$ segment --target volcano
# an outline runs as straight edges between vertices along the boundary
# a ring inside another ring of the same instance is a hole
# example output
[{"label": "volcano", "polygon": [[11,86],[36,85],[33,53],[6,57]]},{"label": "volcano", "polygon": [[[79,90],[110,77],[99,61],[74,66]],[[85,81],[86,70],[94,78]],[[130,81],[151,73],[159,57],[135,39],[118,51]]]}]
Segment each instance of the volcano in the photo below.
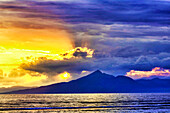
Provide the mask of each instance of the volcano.
[{"label": "volcano", "polygon": [[125,76],[119,76],[115,77],[115,76],[103,73],[99,70],[96,71],[88,75],[78,79],[67,82],[63,82],[50,85],[46,86],[43,86],[36,88],[21,90],[9,92],[6,93],[9,94],[48,94],[67,93],[142,93],[161,92],[170,92],[170,79],[162,79],[156,78],[149,80],[142,79],[138,80],[133,80],[132,78]]}]

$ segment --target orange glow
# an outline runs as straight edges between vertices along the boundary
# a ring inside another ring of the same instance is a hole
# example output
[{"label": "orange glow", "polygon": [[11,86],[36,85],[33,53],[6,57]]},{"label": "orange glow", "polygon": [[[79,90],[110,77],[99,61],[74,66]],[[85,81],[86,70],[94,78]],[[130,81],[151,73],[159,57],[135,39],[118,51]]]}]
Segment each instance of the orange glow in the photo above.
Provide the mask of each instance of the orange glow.
[{"label": "orange glow", "polygon": [[88,73],[88,71],[82,71],[81,74]]},{"label": "orange glow", "polygon": [[59,74],[59,77],[62,79],[69,79],[71,77],[69,73],[68,72],[64,72],[64,73]]},{"label": "orange glow", "polygon": [[165,76],[170,77],[170,70],[169,69],[165,69],[158,67],[156,67],[150,71],[139,71],[131,70],[131,71],[126,73],[126,76],[130,77],[134,79],[137,79],[145,77],[156,76]]},{"label": "orange glow", "polygon": [[[66,24],[62,20],[58,19],[54,20],[56,21],[41,19],[43,18],[22,18],[18,15],[19,11],[5,9],[1,9],[2,12],[8,15],[0,15],[0,21],[1,19],[0,26],[0,69],[1,69],[7,73],[11,71],[12,67],[16,67],[15,68],[25,61],[28,60],[27,57],[35,57],[33,58],[42,57],[47,57],[51,59],[57,59],[56,56],[74,48],[74,45],[72,39],[72,34],[68,32],[70,31],[62,25]],[[25,4],[20,3],[17,5],[25,6]],[[10,14],[15,14],[17,15],[11,17]]]},{"label": "orange glow", "polygon": [[[71,36],[66,30],[62,30],[58,29],[57,30],[45,29],[26,29],[12,28],[6,29],[0,28],[0,69],[4,70],[6,72],[10,72],[12,66],[11,65],[19,66],[22,62],[23,64],[23,60],[28,60],[27,57],[35,57],[33,58],[42,57],[47,57],[51,59],[62,59],[58,57],[59,55],[60,54],[71,49],[73,49],[74,45],[72,43]],[[7,69],[8,67],[8,71]]]},{"label": "orange glow", "polygon": [[[40,50],[36,50],[18,49],[7,49],[3,47],[1,47],[0,50],[0,55],[1,53],[0,60],[0,77],[4,77],[3,78],[1,82],[0,87],[10,87],[19,85],[24,86],[38,86],[54,83],[54,81],[52,80],[47,83],[42,83],[42,81],[47,79],[49,77],[43,74],[29,71],[24,70],[19,68],[20,64],[25,63],[35,63],[40,62],[43,60],[51,59],[52,60],[62,60],[66,59],[77,58],[73,55],[78,49],[82,52],[87,52],[87,56],[85,57],[92,57],[94,50],[83,47],[85,48],[78,47],[69,51],[64,52],[64,50],[62,54],[54,54],[50,51]],[[59,82],[67,81],[72,76],[67,72],[65,72],[61,74],[55,79],[55,82]],[[18,76],[18,75],[22,75],[23,76]],[[33,73],[33,77],[32,75]],[[24,85],[23,83],[24,81]]]},{"label": "orange glow", "polygon": [[[37,63],[35,62],[47,59],[54,60],[61,60],[75,58],[82,58],[80,57],[76,57],[73,55],[78,49],[82,52],[86,52],[88,54],[84,57],[88,58],[92,57],[94,50],[84,47],[86,45],[85,43],[83,47],[85,48],[79,47],[75,48],[72,34],[68,28],[67,29],[67,24],[56,16],[55,20],[50,20],[52,19],[38,17],[36,18],[25,18],[20,15],[24,14],[22,13],[33,14],[37,12],[29,12],[31,11],[22,12],[22,10],[18,10],[7,8],[1,8],[0,10],[2,13],[0,16],[0,73],[0,87],[24,86],[39,86],[47,84],[54,82],[48,75],[47,73],[37,73],[32,71],[28,71],[19,68],[22,63]],[[67,71],[59,75],[55,82],[59,82],[59,77],[61,78],[61,82],[72,77],[70,75]],[[13,5],[22,6],[30,6],[29,2],[25,4],[17,2]],[[38,7],[40,11],[43,11],[42,7]],[[48,16],[46,13],[42,12],[42,15]],[[4,5],[7,5],[6,2]],[[33,11],[32,7],[30,7]],[[43,81],[48,80],[45,82]],[[2,5],[3,6],[3,2]]]},{"label": "orange glow", "polygon": [[[94,50],[86,48],[87,47],[81,48],[83,47],[77,47],[77,48],[64,52],[61,54],[53,54],[49,52],[45,51],[40,55],[39,53],[36,57],[36,55],[32,56],[29,56],[22,58],[22,62],[20,63],[28,65],[26,64],[35,64],[35,65],[40,62],[46,60],[60,60],[71,59],[75,58],[76,59],[80,59],[78,58],[83,59],[81,58],[83,57],[79,56],[74,56],[74,53],[77,52],[78,52],[79,55],[79,51],[81,54],[81,52],[85,52],[86,54],[86,56],[84,57],[82,58],[88,58],[92,58],[93,56],[93,54]],[[78,51],[77,50],[78,48]],[[41,56],[38,56],[39,55]]]},{"label": "orange glow", "polygon": [[10,71],[11,72],[6,73],[2,70],[0,70],[0,88],[2,87],[4,87],[8,88],[6,87],[19,86],[27,86],[25,87],[40,86],[46,84],[41,81],[46,80],[47,80],[48,76],[47,76],[43,74],[41,74],[37,72],[28,71],[17,68],[15,68]]},{"label": "orange glow", "polygon": [[48,82],[42,82],[45,81],[48,77],[48,76],[44,74],[32,72],[28,72],[22,69],[14,73],[20,73],[21,76],[17,76],[17,74],[13,74],[13,76],[9,76],[13,70],[17,69],[18,70],[19,65],[25,62],[29,62],[33,59],[42,57],[50,59],[61,59],[59,55],[66,51],[73,49],[74,45],[72,43],[71,34],[66,31],[68,30],[64,29],[53,29],[49,28],[43,29],[30,29],[22,28],[8,27],[6,28],[0,28],[0,67],[1,73],[0,78],[0,87],[24,86],[30,87],[35,86],[40,86],[44,85],[51,84],[52,80],[47,83]]},{"label": "orange glow", "polygon": [[8,49],[14,49],[12,48],[18,49],[35,50],[51,51],[53,53],[60,53],[62,52],[73,48],[72,42],[70,39],[71,35],[65,31],[61,30],[35,30],[29,29],[31,30],[23,29],[0,29],[0,38],[1,40],[0,45]]}]

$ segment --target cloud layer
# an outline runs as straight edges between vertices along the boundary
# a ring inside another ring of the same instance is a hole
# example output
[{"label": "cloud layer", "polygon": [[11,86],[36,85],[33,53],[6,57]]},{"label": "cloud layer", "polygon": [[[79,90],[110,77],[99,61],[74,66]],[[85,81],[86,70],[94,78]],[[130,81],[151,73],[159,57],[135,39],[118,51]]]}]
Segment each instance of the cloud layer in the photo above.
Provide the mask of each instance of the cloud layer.
[{"label": "cloud layer", "polygon": [[[37,82],[37,86],[47,83],[59,82],[58,75],[65,72],[69,72],[71,75],[71,80],[85,75],[83,72],[90,72],[99,69],[105,72],[116,75],[123,74],[132,70],[145,72],[150,74],[150,70],[156,67],[162,67],[160,68],[170,69],[170,14],[170,2],[167,0],[141,0],[143,1],[135,0],[88,0],[84,1],[76,0],[4,0],[0,0],[0,32],[1,38],[0,46],[5,46],[11,50],[18,50],[15,48],[23,49],[16,59],[20,59],[19,55],[23,55],[25,50],[36,51],[33,49],[44,51],[43,55],[45,51],[49,51],[50,55],[47,52],[47,56],[38,56],[41,52],[37,52],[38,58],[25,63],[22,62],[17,70],[22,70],[25,74],[19,77],[19,80],[23,80],[25,76],[32,78],[37,77],[41,79]],[[7,83],[18,85],[14,78],[8,78],[7,76],[6,81],[10,79],[13,81]],[[7,52],[2,51],[0,56],[7,56]],[[86,47],[86,50],[76,48],[78,47]],[[25,57],[31,58],[32,54],[30,54]],[[64,52],[67,50],[71,50],[68,52]],[[10,61],[14,61],[12,57]],[[4,81],[4,73],[2,77]],[[47,77],[46,78],[42,80],[43,77]]]},{"label": "cloud layer", "polygon": [[136,79],[154,77],[154,76],[163,78],[164,77],[165,78],[170,77],[170,70],[169,69],[165,69],[157,67],[156,67],[150,71],[138,71],[132,70],[129,72],[127,72],[126,76],[130,77],[134,79]]}]

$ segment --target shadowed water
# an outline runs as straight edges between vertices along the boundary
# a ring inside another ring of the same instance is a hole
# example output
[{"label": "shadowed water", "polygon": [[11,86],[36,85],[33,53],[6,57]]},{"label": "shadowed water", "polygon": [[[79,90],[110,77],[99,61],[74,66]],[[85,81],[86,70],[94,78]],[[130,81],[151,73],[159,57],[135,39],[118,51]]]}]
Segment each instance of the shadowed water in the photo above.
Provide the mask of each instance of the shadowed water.
[{"label": "shadowed water", "polygon": [[102,112],[154,112],[170,112],[170,95],[169,93],[161,94],[156,93],[140,94],[141,93],[135,94],[124,94],[114,93],[112,94],[10,94],[0,95],[0,112],[9,112],[13,113],[24,112],[51,112],[49,113],[56,112]]}]

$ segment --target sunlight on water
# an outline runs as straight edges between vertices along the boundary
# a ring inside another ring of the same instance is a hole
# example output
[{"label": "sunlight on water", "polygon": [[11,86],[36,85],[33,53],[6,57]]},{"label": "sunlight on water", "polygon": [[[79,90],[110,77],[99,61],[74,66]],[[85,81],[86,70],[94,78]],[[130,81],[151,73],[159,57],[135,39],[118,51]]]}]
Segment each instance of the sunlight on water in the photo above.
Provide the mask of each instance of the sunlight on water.
[{"label": "sunlight on water", "polygon": [[153,94],[149,93],[151,94],[26,94],[22,95],[18,94],[12,94],[0,95],[0,112],[9,112],[13,113],[24,112],[45,112],[49,111],[50,113],[53,112],[106,112],[168,112],[170,109],[170,94]]}]

